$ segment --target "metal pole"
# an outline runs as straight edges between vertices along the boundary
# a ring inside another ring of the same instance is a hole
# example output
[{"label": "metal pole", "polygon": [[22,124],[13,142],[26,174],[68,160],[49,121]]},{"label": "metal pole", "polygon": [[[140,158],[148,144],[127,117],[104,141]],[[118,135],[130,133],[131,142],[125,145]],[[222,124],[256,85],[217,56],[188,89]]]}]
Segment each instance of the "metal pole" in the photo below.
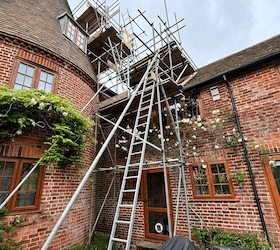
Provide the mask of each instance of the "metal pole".
[{"label": "metal pole", "polygon": [[165,189],[166,200],[167,212],[169,237],[172,237],[171,216],[170,207],[169,191],[168,186],[168,180],[166,164],[166,160],[164,142],[163,121],[162,116],[162,108],[160,100],[159,78],[158,75],[158,67],[157,69],[157,82],[156,86],[158,103],[158,108],[159,120],[161,139],[162,154],[163,162],[164,175]]},{"label": "metal pole", "polygon": [[[100,159],[109,143],[119,126],[123,118],[128,110],[139,90],[145,78],[143,76],[135,91],[131,98],[124,109],[115,125],[98,153],[95,158],[84,177],[70,200],[61,216],[57,222],[51,233],[42,248],[42,250],[47,250],[55,236],[60,227],[70,210],[78,196],[82,190],[83,187],[86,183],[92,172],[95,168]],[[157,54],[156,54],[145,72],[149,72],[153,64],[157,57]]]},{"label": "metal pole", "polygon": [[189,212],[189,207],[187,193],[186,181],[185,176],[184,170],[183,166],[180,167],[182,174],[183,184],[184,188],[185,202],[186,208],[186,212],[188,224],[188,231],[189,239],[192,240],[191,233],[190,223]]},{"label": "metal pole", "polygon": [[177,197],[176,202],[176,213],[175,218],[174,231],[174,235],[176,235],[177,225],[178,220],[179,206],[180,197],[181,187],[181,168],[179,168],[180,174],[179,172],[178,185]]}]

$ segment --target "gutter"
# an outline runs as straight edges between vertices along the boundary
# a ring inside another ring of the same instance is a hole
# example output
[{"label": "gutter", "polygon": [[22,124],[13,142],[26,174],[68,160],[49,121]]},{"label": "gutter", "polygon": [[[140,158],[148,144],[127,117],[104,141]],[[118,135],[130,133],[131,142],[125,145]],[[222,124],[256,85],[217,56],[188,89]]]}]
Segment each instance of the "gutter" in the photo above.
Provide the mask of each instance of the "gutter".
[{"label": "gutter", "polygon": [[262,228],[269,245],[271,244],[270,241],[269,236],[266,225],[258,194],[252,169],[248,154],[247,148],[245,143],[240,121],[235,103],[234,97],[230,86],[225,74],[223,76],[224,83],[225,82],[228,89],[228,92],[230,96],[232,107],[233,108],[235,121],[237,125],[238,131],[242,139],[242,148],[247,166],[250,179],[251,182],[254,195],[254,199],[255,199],[262,226]]},{"label": "gutter", "polygon": [[226,75],[228,75],[227,76],[252,67],[257,66],[264,63],[280,58],[280,51],[275,53],[257,60],[243,65],[230,70],[226,71],[215,76],[194,84],[184,87],[182,91],[185,92],[186,92],[193,89],[198,87],[202,87],[202,86],[210,83],[217,80],[223,79],[223,76]]}]

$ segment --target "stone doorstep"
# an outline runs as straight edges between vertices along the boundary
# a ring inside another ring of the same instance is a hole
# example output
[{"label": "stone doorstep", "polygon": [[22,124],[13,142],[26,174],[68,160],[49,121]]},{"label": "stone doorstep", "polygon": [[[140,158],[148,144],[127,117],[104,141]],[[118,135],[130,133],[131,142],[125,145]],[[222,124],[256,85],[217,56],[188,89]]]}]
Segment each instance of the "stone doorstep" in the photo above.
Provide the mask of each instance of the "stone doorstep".
[{"label": "stone doorstep", "polygon": [[146,241],[141,241],[136,244],[137,250],[146,250],[150,249],[152,250],[156,250],[163,244],[159,243],[152,242]]}]

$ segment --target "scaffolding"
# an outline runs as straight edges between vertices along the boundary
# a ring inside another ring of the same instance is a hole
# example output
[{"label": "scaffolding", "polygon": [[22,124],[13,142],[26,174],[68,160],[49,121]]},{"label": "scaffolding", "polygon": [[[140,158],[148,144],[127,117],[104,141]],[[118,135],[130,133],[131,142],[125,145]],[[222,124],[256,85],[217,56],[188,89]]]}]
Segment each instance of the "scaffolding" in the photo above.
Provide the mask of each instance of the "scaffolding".
[{"label": "scaffolding", "polygon": [[[182,23],[183,19],[171,25],[170,24],[165,0],[165,5],[167,21],[158,16],[160,22],[159,29],[145,17],[145,13],[140,11],[137,17],[132,18],[128,11],[121,15],[118,0],[108,7],[106,1],[92,0],[82,0],[73,11],[76,21],[88,34],[87,51],[97,75],[97,91],[81,111],[82,113],[93,100],[97,98],[97,105],[95,113],[96,121],[96,129],[100,129],[100,132],[103,136],[101,121],[114,126],[104,141],[102,146],[96,154],[95,158],[52,231],[42,249],[47,250],[60,227],[89,177],[96,169],[99,161],[104,152],[108,150],[112,162],[113,168],[102,169],[106,171],[118,171],[124,173],[123,182],[121,187],[109,243],[107,250],[111,250],[114,242],[120,242],[124,244],[126,250],[130,249],[135,212],[139,190],[142,171],[153,165],[153,168],[161,168],[164,172],[164,177],[169,233],[170,237],[176,234],[181,188],[183,186],[189,233],[191,238],[189,215],[189,209],[195,212],[189,205],[186,188],[184,168],[187,164],[185,159],[179,131],[179,119],[175,107],[175,117],[171,110],[182,96],[182,83],[196,72],[197,68],[183,48],[180,39],[179,31],[184,27]],[[126,165],[121,165],[116,162],[108,146],[118,130],[130,136],[130,145]],[[179,169],[178,188],[175,223],[172,231],[169,205],[167,168],[175,168]],[[165,154],[166,141],[164,137],[163,115],[162,110],[166,111],[175,132],[179,155],[177,159],[168,159]],[[156,145],[148,140],[151,116],[154,109],[158,111],[160,145]],[[90,221],[89,239],[91,237],[95,229],[102,210],[115,180],[113,178],[93,226]],[[145,156],[146,148],[154,148],[162,158],[158,161],[149,161]],[[118,238],[116,235],[117,227],[127,225],[126,238]],[[122,220],[119,216],[123,207],[131,209],[129,220]],[[123,204],[123,193],[132,192],[134,198],[131,204]],[[131,126],[123,126],[125,119],[130,116],[135,116],[137,121]],[[134,177],[136,185],[133,190],[127,189],[126,181]],[[145,22],[149,31],[143,29],[139,24],[139,19]],[[136,171],[136,175],[129,174]]]},{"label": "scaffolding", "polygon": [[[182,20],[178,21],[175,15],[175,23],[170,25],[166,3],[164,0],[167,22],[159,17],[159,30],[147,18],[144,12],[138,10],[139,14],[133,19],[128,12],[121,14],[118,1],[107,7],[106,1],[93,0],[91,1],[83,1],[73,10],[73,14],[77,16],[76,20],[79,25],[84,28],[89,35],[87,49],[93,66],[98,75],[97,93],[89,102],[96,98],[98,102],[95,113],[97,126],[104,139],[103,145],[98,152],[88,171],[42,249],[47,249],[87,179],[95,169],[102,154],[107,149],[114,168],[105,168],[104,171],[117,171],[123,173],[123,179],[120,191],[108,246],[108,250],[112,249],[114,242],[124,243],[126,250],[130,249],[134,219],[141,179],[142,171],[151,165],[155,168],[163,168],[164,176],[169,233],[169,237],[176,234],[181,188],[183,186],[189,233],[191,238],[189,215],[189,207],[185,181],[184,168],[186,161],[181,143],[179,128],[178,115],[173,116],[170,108],[177,106],[176,101],[182,97],[182,83],[195,72],[197,68],[183,48],[180,39],[179,31],[183,28]],[[130,145],[125,166],[119,166],[108,147],[111,140],[117,131],[121,131],[130,137]],[[165,142],[162,109],[168,113],[178,142],[179,157],[175,159],[167,159],[165,152]],[[178,189],[174,230],[172,231],[169,205],[167,168],[174,167],[179,168]],[[158,110],[160,144],[156,145],[150,142],[148,138],[151,117],[153,110]],[[90,229],[89,238],[93,234],[99,218],[115,179],[114,175],[94,224]],[[146,148],[153,148],[161,157],[161,161],[149,161],[145,156]],[[100,121],[110,124],[114,127],[106,139]],[[134,198],[131,203],[123,202],[123,196],[130,192]],[[128,116],[136,118],[132,126],[130,126],[124,122]],[[118,237],[117,233],[118,227],[125,231],[124,238]],[[127,182],[133,179],[136,186],[132,189],[127,187]],[[129,218],[122,218],[122,208],[130,214]],[[139,18],[146,23],[147,31],[139,25]]]}]

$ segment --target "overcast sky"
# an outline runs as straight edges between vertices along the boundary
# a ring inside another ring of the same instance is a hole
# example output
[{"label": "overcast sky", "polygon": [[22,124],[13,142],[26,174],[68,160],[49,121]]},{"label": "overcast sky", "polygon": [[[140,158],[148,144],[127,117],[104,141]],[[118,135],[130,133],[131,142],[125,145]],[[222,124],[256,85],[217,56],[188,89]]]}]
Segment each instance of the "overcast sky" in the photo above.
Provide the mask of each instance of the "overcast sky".
[{"label": "overcast sky", "polygon": [[[174,13],[176,13],[177,20],[185,19],[182,24],[186,25],[180,32],[180,37],[185,50],[197,66],[201,67],[215,61],[234,53],[272,37],[280,33],[280,0],[166,0],[170,25],[175,23]],[[160,22],[158,15],[166,22],[167,18],[164,0],[119,0],[120,8],[122,13],[129,11],[130,16],[135,17],[139,14],[138,9],[145,12],[145,16],[158,27]],[[71,8],[76,7],[80,0],[68,0],[69,4]],[[111,6],[116,0],[98,0],[101,2],[106,2],[106,6]],[[146,25],[138,17],[137,21],[142,26]]]}]

